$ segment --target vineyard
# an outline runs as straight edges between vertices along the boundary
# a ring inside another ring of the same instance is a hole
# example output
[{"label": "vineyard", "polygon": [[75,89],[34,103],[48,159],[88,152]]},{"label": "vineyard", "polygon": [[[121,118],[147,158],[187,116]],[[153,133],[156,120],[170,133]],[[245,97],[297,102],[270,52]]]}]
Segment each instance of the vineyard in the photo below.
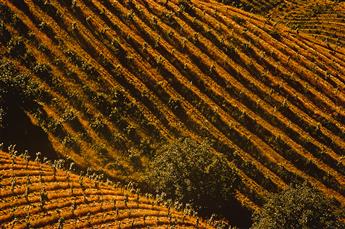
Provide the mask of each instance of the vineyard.
[{"label": "vineyard", "polygon": [[239,8],[246,11],[252,12],[258,14],[264,15],[277,8],[281,9],[285,4],[296,4],[294,3],[299,2],[301,3],[305,1],[293,0],[286,0],[288,1],[280,0],[252,0],[254,1],[248,0],[235,0],[237,1],[229,0],[218,0],[216,1],[220,2],[224,4],[231,5],[237,8]]},{"label": "vineyard", "polygon": [[345,21],[345,5],[344,1],[334,0],[316,0],[312,1],[296,0],[257,0],[253,1],[245,0],[236,1],[218,0],[219,1],[226,4],[230,4],[238,8],[251,12],[260,14],[278,23],[284,24],[297,31],[308,33],[332,45],[344,47],[345,43],[344,31]]},{"label": "vineyard", "polygon": [[[0,0],[0,49],[2,77],[10,88],[5,94],[10,101],[22,101],[8,104],[19,106],[33,125],[42,128],[54,150],[62,157],[69,158],[82,168],[90,167],[114,179],[140,181],[142,173],[152,159],[154,151],[164,142],[170,142],[185,136],[199,142],[208,139],[215,154],[225,155],[230,166],[236,168],[243,184],[236,192],[236,199],[250,210],[260,209],[267,194],[284,190],[289,184],[307,181],[324,193],[335,198],[340,204],[345,205],[345,54],[343,29],[333,17],[339,18],[339,23],[344,25],[344,4],[338,2],[339,16],[325,12],[315,14],[321,28],[328,28],[316,36],[308,24],[299,25],[306,18],[299,13],[308,13],[301,7],[282,16],[294,29],[272,20],[214,0],[194,0],[190,1],[170,0],[80,0],[31,0]],[[93,223],[105,223],[107,213],[114,217],[113,192],[118,193],[116,197],[123,225],[146,223],[143,215],[148,214],[147,223],[169,223],[169,218],[160,207],[150,205],[149,200],[135,202],[131,193],[128,203],[134,210],[127,211],[123,201],[124,193],[107,186],[83,190],[78,182],[78,177],[59,171],[58,175],[45,165],[30,162],[28,171],[24,160],[13,161],[1,153],[2,183],[8,189],[0,194],[8,199],[1,203],[2,221],[13,221],[15,215],[24,220],[23,208],[13,208],[14,204],[25,205],[31,214],[43,214],[37,221],[29,220],[31,225],[46,225],[50,222],[58,223],[60,214],[64,214],[65,225]],[[92,210],[90,221],[83,195],[90,199],[104,198],[104,203],[98,201]],[[45,181],[49,201],[41,207],[47,212],[40,211],[39,194]],[[329,38],[334,46],[318,38],[330,35],[331,27],[337,29],[338,38]],[[273,12],[278,1],[257,1],[250,2],[262,3]],[[72,202],[77,202],[81,206],[71,210]],[[61,189],[72,189],[63,197]],[[33,182],[28,190],[26,182],[29,178]],[[196,223],[190,218],[186,226]],[[12,96],[13,89],[22,92]],[[177,223],[182,216],[176,213]],[[70,210],[57,212],[62,207]],[[38,175],[47,170],[46,176]],[[24,195],[26,188],[30,197]],[[65,201],[53,200],[62,197]],[[92,181],[84,181],[92,186]]]},{"label": "vineyard", "polygon": [[344,47],[345,45],[344,39],[345,39],[344,33],[345,19],[345,3],[340,1],[335,1],[330,0],[326,1],[317,1],[309,3],[302,1],[286,6],[285,12],[283,17],[278,15],[281,14],[281,10],[278,12],[274,12],[272,14],[273,17],[280,18],[276,21],[279,21],[287,25],[293,29],[307,33],[309,33],[318,38],[328,43],[333,45],[338,46]]},{"label": "vineyard", "polygon": [[87,174],[80,176],[75,175],[69,171],[59,169],[61,161],[41,163],[38,156],[35,161],[29,161],[27,155],[23,154],[19,156],[12,150],[13,154],[0,152],[0,221],[3,228],[36,228],[40,227],[59,228],[91,228],[95,227],[110,228],[141,228],[145,227],[162,228],[173,226],[187,228],[213,228],[200,219],[192,216],[188,209],[179,212],[174,208],[180,206],[171,204],[167,207],[162,204],[162,199],[149,196],[143,196],[137,193],[129,187],[124,188],[97,180],[97,174]]}]

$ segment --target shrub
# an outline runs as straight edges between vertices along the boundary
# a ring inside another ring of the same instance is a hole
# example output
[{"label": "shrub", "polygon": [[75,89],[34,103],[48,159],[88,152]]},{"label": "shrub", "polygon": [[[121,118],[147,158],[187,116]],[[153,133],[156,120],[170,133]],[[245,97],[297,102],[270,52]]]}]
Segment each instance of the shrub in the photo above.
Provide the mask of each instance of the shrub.
[{"label": "shrub", "polygon": [[338,220],[341,214],[337,213],[338,205],[334,200],[328,199],[318,190],[305,183],[296,187],[292,187],[278,194],[273,194],[268,200],[261,210],[261,211],[254,214],[253,219],[254,223],[252,227],[257,229],[264,228],[272,228],[276,229],[283,228],[316,228],[314,229],[323,228],[345,228]]},{"label": "shrub", "polygon": [[157,193],[164,192],[169,198],[186,203],[190,203],[195,208],[200,208],[215,211],[224,208],[225,205],[229,205],[232,199],[232,195],[239,182],[239,179],[235,171],[228,165],[227,160],[210,152],[208,144],[204,142],[200,144],[190,139],[186,138],[168,144],[157,150],[155,157],[148,168],[146,178],[149,185],[154,188]]}]

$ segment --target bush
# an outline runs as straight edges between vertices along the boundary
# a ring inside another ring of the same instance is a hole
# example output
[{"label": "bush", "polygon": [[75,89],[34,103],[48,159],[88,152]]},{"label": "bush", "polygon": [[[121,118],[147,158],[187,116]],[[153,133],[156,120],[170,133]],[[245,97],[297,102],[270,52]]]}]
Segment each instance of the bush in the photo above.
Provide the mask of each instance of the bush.
[{"label": "bush", "polygon": [[187,138],[170,143],[157,150],[156,155],[147,171],[146,181],[158,193],[164,192],[169,198],[185,203],[189,203],[195,208],[202,208],[202,210],[216,211],[223,208],[227,205],[231,204],[233,193],[239,182],[239,179],[235,171],[227,164],[227,159],[217,156],[210,151],[208,145],[205,141],[201,144]]},{"label": "bush", "polygon": [[271,228],[277,229],[282,228],[313,228],[317,229],[322,228],[345,228],[338,220],[340,211],[338,212],[339,207],[335,201],[327,198],[318,190],[305,183],[303,185],[299,185],[295,187],[292,187],[278,194],[273,194],[268,200],[261,210],[261,211],[254,214],[253,219],[254,223],[252,227],[257,229],[264,228],[264,229]]}]

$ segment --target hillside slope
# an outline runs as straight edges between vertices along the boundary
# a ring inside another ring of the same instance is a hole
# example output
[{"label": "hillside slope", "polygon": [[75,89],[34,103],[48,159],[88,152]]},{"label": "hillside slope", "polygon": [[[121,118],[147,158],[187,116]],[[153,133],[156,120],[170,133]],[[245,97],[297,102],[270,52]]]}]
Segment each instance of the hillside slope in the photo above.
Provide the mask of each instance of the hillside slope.
[{"label": "hillside slope", "polygon": [[150,160],[153,151],[164,141],[173,141],[182,136],[189,137],[200,142],[206,138],[211,142],[214,152],[226,155],[230,164],[237,168],[244,185],[237,191],[237,198],[245,206],[255,209],[262,205],[266,194],[284,189],[291,183],[307,180],[320,190],[345,204],[345,112],[343,108],[345,99],[345,48],[331,49],[318,39],[273,23],[265,18],[213,1],[166,1],[144,0],[121,1],[106,0],[60,1],[55,0],[11,1],[2,0],[0,4],[0,26],[2,69],[9,74],[25,75],[41,92],[30,101],[35,104],[35,109],[25,110],[31,121],[44,129],[55,150],[65,157],[69,157],[82,166],[89,166],[97,170],[102,170],[110,176],[139,180],[142,171]]},{"label": "hillside slope", "polygon": [[29,161],[23,154],[21,157],[0,152],[0,224],[2,228],[94,228],[141,228],[145,227],[156,228],[164,228],[172,226],[187,228],[212,228],[200,219],[191,216],[186,213],[177,211],[172,207],[166,207],[161,204],[160,200],[146,197],[130,192],[128,188],[123,188],[88,178],[92,175],[78,176],[68,171],[57,169],[59,162],[52,164]]},{"label": "hillside slope", "polygon": [[277,23],[281,23],[300,32],[308,33],[330,44],[337,46],[345,47],[345,2],[337,0],[315,0],[311,1],[299,0],[245,0],[234,1],[218,0],[223,3],[230,4],[241,9],[263,15],[267,18],[274,20]]},{"label": "hillside slope", "polygon": [[283,6],[287,3],[294,2],[294,0],[234,0],[216,0],[219,2],[239,8],[243,10],[257,14],[264,15],[268,13],[272,10],[276,8],[281,8],[281,6]]},{"label": "hillside slope", "polygon": [[270,16],[277,21],[285,24],[292,28],[302,32],[308,33],[330,44],[345,47],[345,2],[328,0],[320,0],[318,1],[292,1],[288,3],[285,9],[273,9]]}]

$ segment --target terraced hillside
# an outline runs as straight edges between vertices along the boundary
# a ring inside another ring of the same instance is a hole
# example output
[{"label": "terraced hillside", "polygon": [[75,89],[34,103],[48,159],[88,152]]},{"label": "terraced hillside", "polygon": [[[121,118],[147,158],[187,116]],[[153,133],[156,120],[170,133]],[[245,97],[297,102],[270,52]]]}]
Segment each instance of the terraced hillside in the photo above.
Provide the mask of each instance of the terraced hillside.
[{"label": "terraced hillside", "polygon": [[271,1],[255,0],[225,1],[218,0],[223,3],[229,4],[247,11],[257,13],[275,21],[277,23],[281,23],[300,32],[308,33],[328,43],[334,48],[338,46],[345,47],[345,2],[336,0],[315,0],[311,1],[297,0],[269,0]]},{"label": "terraced hillside", "polygon": [[345,45],[345,2],[339,2],[330,0],[322,1],[299,1],[291,5],[285,9],[285,14],[281,13],[282,9],[274,11],[273,12],[272,16],[276,18],[276,20],[283,23],[296,30],[311,34],[316,37],[332,45],[333,43],[332,48],[336,48],[333,45],[340,46],[344,47]]},{"label": "terraced hillside", "polygon": [[[177,1],[137,0],[125,1],[105,0],[59,1],[55,0],[11,1],[2,0],[0,6],[1,70],[12,79],[28,83],[26,91],[35,88],[30,104],[34,104],[34,109],[28,109],[26,105],[19,104],[33,123],[43,128],[56,152],[75,161],[78,165],[104,171],[109,176],[125,179],[140,180],[140,175],[152,157],[152,153],[162,142],[171,141],[184,136],[199,142],[207,138],[211,142],[214,153],[225,154],[230,165],[236,167],[243,183],[237,192],[236,198],[245,206],[251,209],[257,209],[263,204],[265,195],[285,189],[289,184],[306,180],[328,195],[345,205],[345,112],[344,108],[345,94],[345,48],[330,49],[326,44],[313,37],[274,23],[264,18],[212,0]],[[11,88],[17,82],[10,82]]]},{"label": "terraced hillside", "polygon": [[156,228],[164,228],[172,226],[187,228],[212,228],[200,219],[190,216],[187,211],[179,212],[172,207],[166,207],[161,204],[161,200],[145,197],[130,191],[130,189],[116,186],[88,178],[92,175],[78,176],[70,172],[59,169],[60,161],[56,161],[53,165],[48,163],[41,163],[37,161],[29,161],[25,155],[18,156],[0,152],[0,224],[2,228],[78,228],[141,228],[145,227]]}]

